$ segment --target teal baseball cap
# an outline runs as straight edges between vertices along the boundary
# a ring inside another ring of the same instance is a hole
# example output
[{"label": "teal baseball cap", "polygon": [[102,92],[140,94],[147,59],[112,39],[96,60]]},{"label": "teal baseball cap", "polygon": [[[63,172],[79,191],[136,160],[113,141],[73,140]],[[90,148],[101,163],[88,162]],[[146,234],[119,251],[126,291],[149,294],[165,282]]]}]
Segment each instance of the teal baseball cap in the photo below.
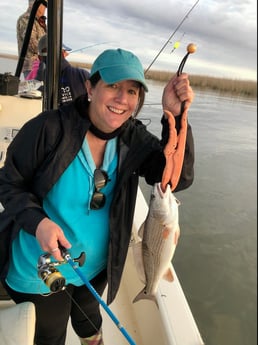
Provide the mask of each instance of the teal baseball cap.
[{"label": "teal baseball cap", "polygon": [[125,50],[118,48],[120,49],[110,49],[106,50],[99,55],[94,62],[92,66],[90,76],[94,75],[98,71],[100,74],[101,78],[105,83],[110,84],[125,80],[133,80],[138,82],[142,84],[146,92],[148,92],[148,88],[145,80],[143,67],[140,61],[136,55],[129,51]]}]

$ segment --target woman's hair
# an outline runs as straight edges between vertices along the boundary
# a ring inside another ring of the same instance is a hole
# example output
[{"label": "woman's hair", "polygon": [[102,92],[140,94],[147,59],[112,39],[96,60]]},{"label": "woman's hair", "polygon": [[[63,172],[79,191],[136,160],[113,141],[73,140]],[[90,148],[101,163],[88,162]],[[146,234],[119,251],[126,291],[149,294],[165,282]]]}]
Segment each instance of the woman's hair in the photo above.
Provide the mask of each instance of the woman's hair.
[{"label": "woman's hair", "polygon": [[[139,100],[138,105],[133,116],[134,117],[136,117],[140,111],[144,103],[145,97],[145,92],[144,88],[140,82],[139,83]],[[97,72],[93,74],[89,79],[91,83],[92,87],[95,87],[101,78],[100,74],[101,73]]]}]

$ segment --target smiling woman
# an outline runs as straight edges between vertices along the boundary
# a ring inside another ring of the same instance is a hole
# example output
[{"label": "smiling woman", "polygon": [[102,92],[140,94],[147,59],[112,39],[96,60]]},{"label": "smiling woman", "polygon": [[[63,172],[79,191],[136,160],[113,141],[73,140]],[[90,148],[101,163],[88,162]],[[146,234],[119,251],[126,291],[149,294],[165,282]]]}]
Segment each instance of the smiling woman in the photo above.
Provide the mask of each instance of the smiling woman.
[{"label": "smiling woman", "polygon": [[[107,286],[106,294],[107,304],[113,302],[117,296],[132,236],[132,230],[138,193],[139,175],[152,185],[160,181],[166,162],[163,151],[168,138],[168,122],[161,111],[157,111],[162,123],[164,136],[162,141],[150,132],[136,116],[142,107],[145,94],[148,90],[143,67],[138,57],[131,51],[119,48],[106,50],[94,61],[86,92],[66,106],[57,107],[55,102],[46,103],[43,98],[44,111],[37,116],[35,111],[30,119],[13,136],[13,128],[1,130],[3,141],[8,139],[11,146],[3,145],[5,158],[0,169],[0,200],[2,207],[0,217],[1,235],[8,229],[10,250],[6,245],[7,258],[2,277],[4,286],[12,300],[18,303],[26,301],[33,302],[37,315],[34,342],[38,344],[64,345],[66,341],[67,322],[70,317],[73,329],[82,344],[103,344],[102,327],[102,317],[99,300],[88,289],[80,277],[75,275],[68,265],[60,265],[58,275],[54,267],[67,258],[64,251],[75,257],[84,252],[87,256],[87,263],[81,266],[81,273],[100,296]],[[46,101],[54,99],[58,91],[58,85],[61,49],[62,2],[57,0],[48,7],[48,31],[53,39],[48,44],[46,90]],[[177,116],[176,127],[180,130],[182,101],[189,106],[194,98],[187,74],[174,75],[164,89],[162,100],[163,107]],[[192,132],[189,124],[183,166],[177,190],[187,189],[192,183],[194,155]],[[11,105],[22,100],[18,96],[14,103],[10,98],[8,108],[14,117]],[[135,285],[134,275],[129,274],[128,279]],[[164,339],[164,332],[160,331],[158,337]],[[48,275],[55,281],[50,285]],[[161,316],[159,309],[154,315]],[[181,298],[181,306],[186,305]],[[161,321],[162,330],[166,328]],[[167,329],[165,338],[170,333]],[[19,63],[24,58],[20,56]]]},{"label": "smiling woman", "polygon": [[144,91],[148,91],[144,76],[142,65],[138,58],[130,52],[120,49],[115,50],[106,50],[96,59],[92,67],[90,79],[86,83],[89,105],[89,117],[91,121],[91,129],[93,127],[94,135],[102,139],[110,139],[116,136],[121,132],[123,124],[131,117],[135,117],[140,110],[144,102],[145,95]]},{"label": "smiling woman", "polygon": [[[17,235],[11,243],[12,251],[4,283],[8,293],[15,302],[33,301],[37,313],[35,341],[38,345],[49,343],[53,345],[65,345],[67,321],[71,315],[73,328],[83,344],[102,344],[102,317],[99,303],[79,278],[74,275],[67,265],[62,265],[59,270],[66,280],[67,288],[52,295],[49,286],[37,274],[35,263],[45,250],[55,260],[62,263],[63,257],[60,247],[68,249],[73,257],[83,252],[87,253],[87,264],[82,266],[82,273],[100,296],[107,285],[107,304],[113,302],[117,294],[122,276],[130,242],[138,189],[139,173],[150,185],[160,181],[166,161],[162,150],[168,139],[168,120],[162,119],[164,137],[162,142],[145,127],[136,117],[143,104],[145,94],[148,90],[141,61],[131,52],[120,48],[105,50],[93,63],[90,76],[86,83],[87,92],[67,105],[55,110],[45,111],[28,122],[20,129],[13,140],[7,153],[4,165],[0,172],[0,201],[5,209],[4,216],[10,226],[14,208],[17,216],[17,225],[12,223],[12,230],[17,231]],[[179,131],[181,124],[181,105],[183,101],[189,106],[193,99],[193,92],[185,73],[172,77],[164,90],[162,100],[163,106],[178,117],[176,124]],[[187,189],[192,183],[194,154],[192,134],[190,124],[188,128],[183,167],[177,190]],[[76,308],[71,307],[75,299],[86,315],[91,315],[90,321]],[[13,199],[7,196],[8,192],[18,197]],[[27,191],[28,180],[30,186],[38,186]],[[25,263],[17,259],[24,256]],[[72,298],[67,299],[67,291]],[[19,171],[18,180],[15,171]],[[48,330],[46,339],[46,326]],[[28,146],[34,149],[28,150]]]},{"label": "smiling woman", "polygon": [[[93,327],[83,313],[77,314],[77,306],[73,306],[72,295],[78,298],[80,307],[84,308],[85,299],[91,299],[80,280],[76,281],[66,265],[60,265],[60,270],[67,279],[67,288],[54,294],[38,275],[37,266],[38,259],[44,252],[55,253],[50,259],[53,265],[60,260],[57,240],[70,247],[72,257],[78,257],[83,250],[87,251],[87,259],[82,268],[87,277],[100,294],[107,279],[108,285],[105,295],[121,319],[135,337],[137,345],[172,344],[176,338],[180,344],[203,345],[175,274],[174,283],[167,285],[161,282],[157,297],[159,309],[155,305],[139,302],[133,307],[131,301],[140,288],[135,272],[129,244],[131,240],[131,225],[138,229],[144,219],[147,209],[138,187],[139,175],[150,184],[159,180],[164,166],[162,151],[165,140],[161,141],[137,117],[131,116],[117,130],[116,136],[112,138],[98,138],[104,129],[92,125],[88,112],[94,118],[93,106],[98,110],[95,97],[90,103],[87,97],[80,98],[68,106],[57,109],[51,104],[43,114],[36,116],[42,109],[41,101],[1,95],[0,130],[1,157],[6,157],[6,148],[10,144],[6,160],[1,158],[0,183],[0,199],[4,212],[17,234],[15,241],[11,243],[13,253],[6,283],[10,285],[10,292],[16,300],[34,298],[38,317],[35,343],[63,344],[66,331],[66,323],[71,309],[72,326],[76,332],[75,340],[68,344],[77,344],[77,334],[83,343],[100,342],[101,335],[98,305],[93,301]],[[99,37],[126,43],[125,48],[142,54],[141,61],[147,65],[168,33],[167,28],[179,21],[180,11],[185,13],[193,1],[187,0],[182,4],[160,0],[159,6],[150,6],[150,2],[137,3],[121,1],[114,4],[103,1],[77,1],[75,9],[73,2],[66,0],[64,21],[60,20],[61,7],[57,7],[59,15],[52,16],[49,8],[47,22],[52,24],[51,36],[58,32],[64,33],[64,41],[75,48],[86,44],[85,37],[96,43]],[[195,61],[200,58],[201,73],[214,74],[214,66],[225,66],[225,56],[229,57],[229,65],[235,64],[238,74],[243,64],[251,67],[256,55],[255,37],[256,17],[252,7],[248,16],[243,12],[247,2],[232,6],[212,1],[205,1],[186,22],[187,33],[199,46],[209,48],[199,50]],[[117,80],[107,84],[101,77],[92,89],[101,93],[99,100],[103,105],[103,113],[113,118],[122,117],[131,105],[130,98],[146,92],[143,86],[134,88],[139,82],[130,77],[125,80]],[[197,306],[212,305],[209,295],[214,286],[207,290],[207,281],[190,274],[196,263],[196,272],[202,275],[203,271],[199,269],[211,254],[206,245],[200,246],[203,234],[198,238],[200,219],[204,219],[203,212],[198,219],[197,230],[189,240],[189,248],[183,250],[182,260],[186,265],[182,271],[189,281],[188,288],[191,294],[204,289]],[[248,165],[248,173],[256,170],[245,163],[235,169],[224,169],[219,156],[214,170],[208,165],[209,174],[203,179],[216,190],[207,196],[198,198],[198,193],[207,192],[207,188],[197,188],[192,199],[185,192],[184,209],[196,216],[203,208],[194,208],[200,198],[208,205],[218,197],[220,206],[211,209],[221,215],[217,218],[207,210],[209,227],[212,219],[222,221],[220,208],[229,209],[221,201],[221,195],[217,189],[223,185],[210,184],[210,176],[221,167],[221,177],[228,171],[237,172]],[[230,119],[230,134],[234,123],[240,124],[221,112],[221,101],[214,106],[223,119],[218,127],[218,117],[207,115],[207,106],[200,105],[194,117],[198,124],[196,128],[206,139],[201,147],[203,151],[210,147],[212,136],[223,127],[225,119]],[[1,27],[5,29],[3,49],[12,41],[16,51],[15,23],[22,5],[20,0],[0,4]],[[182,100],[192,102],[192,93],[185,75],[171,79],[165,90],[166,98],[177,102],[176,107],[168,108],[175,114],[179,114]],[[193,152],[191,128],[189,125],[185,161],[178,190],[186,188],[192,183]],[[103,324],[104,343],[115,345],[125,344],[108,323]],[[158,122],[157,133],[166,132],[167,127],[165,119],[159,124],[163,112],[161,108],[154,108],[151,115],[148,107],[146,117]],[[178,49],[174,55],[164,52],[159,61],[161,67],[170,71],[177,59]],[[92,197],[97,191],[105,195],[105,204],[96,211],[91,208]],[[97,167],[108,173],[108,181],[101,189],[93,175]],[[222,316],[218,321],[218,308],[209,325],[221,325],[215,330],[229,332],[230,327],[224,327],[226,318]],[[61,37],[54,37],[50,50],[54,57],[58,55],[58,50],[62,43]],[[111,98],[108,103],[101,100],[108,92],[122,85],[118,97]],[[58,89],[52,77],[48,85],[48,100],[52,100],[52,90],[57,93]],[[211,282],[225,281],[224,277],[218,280],[227,261],[223,261]],[[252,186],[249,178],[227,179],[225,190],[236,181],[246,181]],[[239,164],[239,144],[250,138],[250,127],[243,141],[237,141],[237,161]],[[89,61],[99,55],[97,47],[86,55]],[[224,292],[223,298],[212,299],[213,303],[223,299],[223,311],[225,306],[225,289],[217,288],[216,292]],[[203,247],[208,256],[203,260],[198,260],[199,250]],[[243,316],[247,295],[237,301],[244,301],[238,314]],[[50,65],[54,72],[59,70],[55,63],[58,59],[52,58]],[[226,275],[236,282],[231,273],[240,271],[229,269]],[[56,330],[60,331],[62,339],[54,340]],[[57,0],[49,2],[54,7],[64,2]],[[218,248],[214,248],[215,267],[218,257]],[[243,216],[243,212],[239,212],[232,225]],[[221,25],[209,25],[215,18],[219,21]],[[196,73],[198,64],[193,64],[190,71]],[[217,139],[214,152],[223,144]],[[63,28],[52,26],[59,22],[65,23]],[[177,98],[185,87],[188,93]],[[52,339],[39,339],[48,333]],[[225,135],[228,145],[233,136]],[[242,200],[249,195],[245,192],[240,194]],[[236,113],[229,104],[232,117]],[[161,104],[161,95],[154,102]],[[4,224],[0,213],[0,228]],[[194,225],[191,216],[189,230]],[[130,264],[124,266],[125,256]],[[236,20],[235,28],[229,23]],[[249,325],[249,321],[243,320],[242,324]],[[251,31],[246,28],[255,23]],[[207,159],[206,150],[201,157]],[[201,181],[197,167],[197,180]],[[249,121],[248,115],[240,118]],[[221,239],[221,243],[225,246],[225,238]],[[233,285],[239,290],[239,282]],[[247,338],[239,338],[243,344]],[[208,276],[214,271],[207,269]],[[207,131],[212,126],[212,135]],[[228,157],[222,162],[231,162]],[[234,254],[231,263],[236,263]],[[237,339],[234,328],[234,343]],[[235,42],[236,36],[238,40],[237,50]],[[204,315],[206,322],[209,312]],[[204,116],[198,114],[203,109]],[[235,54],[232,62],[232,50]],[[121,288],[116,294],[119,284]],[[78,30],[78,25],[84,25]],[[244,243],[241,237],[239,243]],[[222,343],[220,338],[216,343]]]}]

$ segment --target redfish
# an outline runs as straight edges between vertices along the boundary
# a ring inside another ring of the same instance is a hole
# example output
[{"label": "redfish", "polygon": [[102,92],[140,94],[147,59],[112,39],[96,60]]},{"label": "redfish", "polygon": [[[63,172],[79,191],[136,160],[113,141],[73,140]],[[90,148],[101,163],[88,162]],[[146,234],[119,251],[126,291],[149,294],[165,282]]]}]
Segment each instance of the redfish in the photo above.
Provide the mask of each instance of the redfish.
[{"label": "redfish", "polygon": [[157,304],[155,295],[156,294],[159,282],[162,278],[172,282],[173,280],[173,276],[171,268],[171,261],[173,257],[180,233],[178,207],[180,203],[172,193],[169,185],[167,185],[165,192],[163,192],[160,183],[156,183],[153,187],[151,194],[148,213],[146,218],[139,230],[138,236],[143,240],[137,244],[140,244],[141,253],[135,251],[134,256],[142,256],[142,264],[139,258],[135,258],[137,262],[137,266],[143,265],[145,276],[145,285],[138,295],[134,298],[133,303],[143,299],[153,300]]}]

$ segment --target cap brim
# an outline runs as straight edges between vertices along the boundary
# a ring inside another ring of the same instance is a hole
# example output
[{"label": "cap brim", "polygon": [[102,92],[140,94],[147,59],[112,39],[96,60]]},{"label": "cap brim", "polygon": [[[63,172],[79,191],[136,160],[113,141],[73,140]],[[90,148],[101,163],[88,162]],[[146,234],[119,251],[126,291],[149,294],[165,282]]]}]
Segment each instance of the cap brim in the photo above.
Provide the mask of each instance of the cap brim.
[{"label": "cap brim", "polygon": [[138,82],[141,83],[144,88],[146,92],[148,92],[148,88],[145,81],[143,76],[142,73],[135,68],[128,66],[123,66],[125,65],[118,66],[116,65],[112,70],[109,66],[108,68],[103,68],[99,70],[100,75],[103,81],[108,84],[112,84],[120,81],[127,80],[133,80]]}]

